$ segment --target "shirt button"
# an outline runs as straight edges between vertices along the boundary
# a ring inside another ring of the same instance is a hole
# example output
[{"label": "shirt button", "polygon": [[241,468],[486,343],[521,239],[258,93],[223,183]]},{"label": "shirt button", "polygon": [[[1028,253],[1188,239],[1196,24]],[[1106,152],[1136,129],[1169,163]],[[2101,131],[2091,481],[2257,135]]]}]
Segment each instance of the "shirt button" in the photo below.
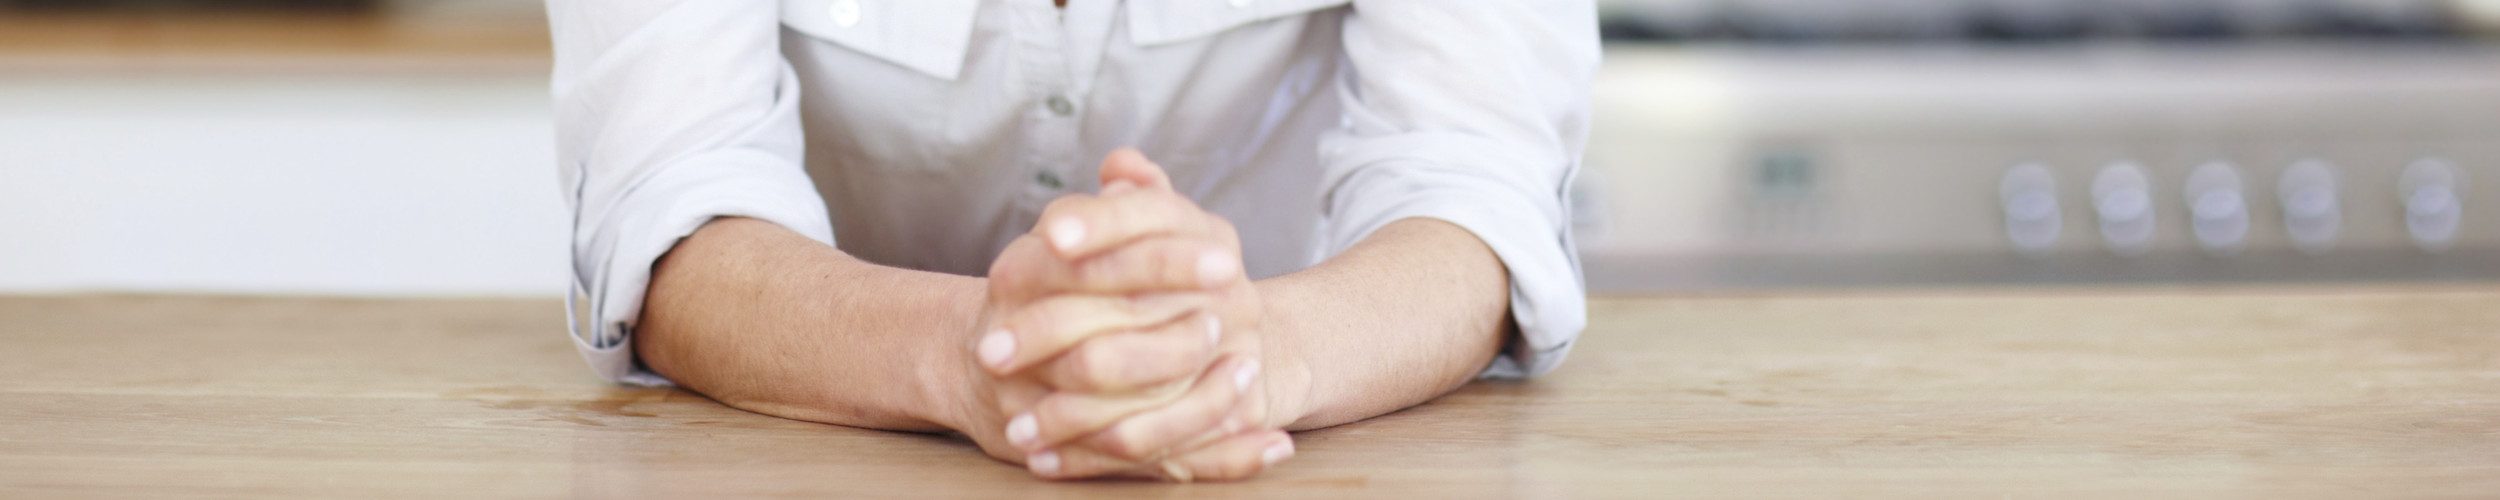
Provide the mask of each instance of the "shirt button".
[{"label": "shirt button", "polygon": [[1256,0],[1229,0],[1229,4],[1233,7],[1238,8],[1245,7],[1254,2]]},{"label": "shirt button", "polygon": [[828,6],[828,15],[831,21],[839,27],[849,27],[854,25],[859,21],[861,14],[861,6],[857,0],[835,0]]},{"label": "shirt button", "polygon": [[1071,115],[1074,111],[1074,105],[1070,100],[1061,95],[1054,95],[1046,99],[1045,105],[1052,114],[1063,117]]},{"label": "shirt button", "polygon": [[1064,187],[1063,179],[1055,172],[1050,170],[1041,170],[1036,172],[1035,177],[1036,183],[1046,188],[1054,190],[1060,189]]}]

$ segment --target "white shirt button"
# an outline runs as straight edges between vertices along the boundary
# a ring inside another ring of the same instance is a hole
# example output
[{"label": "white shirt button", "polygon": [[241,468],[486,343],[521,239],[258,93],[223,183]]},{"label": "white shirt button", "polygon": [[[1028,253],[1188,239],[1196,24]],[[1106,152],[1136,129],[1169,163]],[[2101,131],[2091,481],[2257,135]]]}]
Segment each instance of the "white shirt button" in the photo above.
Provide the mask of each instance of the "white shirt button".
[{"label": "white shirt button", "polygon": [[1256,0],[1228,0],[1230,5],[1235,8],[1240,8],[1245,7],[1254,2]]},{"label": "white shirt button", "polygon": [[1061,95],[1053,95],[1046,99],[1045,106],[1052,114],[1062,117],[1070,116],[1074,111],[1074,105],[1070,100]]},{"label": "white shirt button", "polygon": [[828,6],[828,17],[837,27],[849,27],[857,24],[861,15],[861,6],[857,0],[834,0]]}]

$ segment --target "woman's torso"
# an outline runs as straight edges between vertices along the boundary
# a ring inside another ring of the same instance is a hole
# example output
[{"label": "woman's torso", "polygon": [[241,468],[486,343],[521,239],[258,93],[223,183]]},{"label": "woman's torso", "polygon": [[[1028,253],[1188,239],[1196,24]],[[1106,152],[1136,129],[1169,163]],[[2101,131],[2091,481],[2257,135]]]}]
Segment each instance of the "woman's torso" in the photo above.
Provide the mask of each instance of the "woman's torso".
[{"label": "woman's torso", "polygon": [[1136,146],[1170,171],[1177,189],[1239,226],[1250,273],[1263,279],[1315,263],[1322,202],[1316,136],[1341,120],[1333,83],[1342,67],[1343,0],[1198,0],[1109,4],[1079,0],[1064,10],[1044,1],[965,0],[882,2],[851,0],[785,0],[783,50],[801,82],[808,171],[828,205],[838,247],[872,263],[979,276],[1008,241],[1030,229],[1043,206],[1060,195],[1094,191],[1096,164],[1114,147]]}]

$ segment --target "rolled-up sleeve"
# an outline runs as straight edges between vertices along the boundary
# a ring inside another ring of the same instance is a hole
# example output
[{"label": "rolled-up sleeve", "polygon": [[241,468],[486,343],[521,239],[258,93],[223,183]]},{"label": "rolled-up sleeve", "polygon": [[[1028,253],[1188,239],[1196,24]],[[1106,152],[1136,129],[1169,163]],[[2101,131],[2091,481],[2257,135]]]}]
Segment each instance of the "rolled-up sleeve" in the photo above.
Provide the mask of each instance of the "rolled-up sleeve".
[{"label": "rolled-up sleeve", "polygon": [[1445,220],[1472,232],[1499,256],[1510,278],[1510,310],[1520,332],[1483,374],[1488,377],[1526,377],[1548,372],[1559,364],[1586,323],[1585,292],[1569,227],[1568,189],[1586,143],[1590,84],[1600,59],[1594,4],[1588,1],[1447,0],[1357,0],[1342,34],[1350,70],[1335,83],[1346,114],[1341,127],[1322,136],[1320,157],[1325,171],[1326,236],[1331,254],[1345,250],[1384,225],[1409,217]]},{"label": "rolled-up sleeve", "polygon": [[[825,204],[804,171],[796,76],[780,53],[778,4],[770,0],[549,0],[548,4],[555,54],[553,89],[558,136],[560,177],[574,217],[571,247],[576,294],[586,296],[588,312],[571,330],[578,349],[602,378],[647,386],[668,383],[638,366],[630,341],[656,259],[711,218],[734,216],[767,220],[829,245],[833,241]],[[568,299],[568,311],[584,300]]]}]

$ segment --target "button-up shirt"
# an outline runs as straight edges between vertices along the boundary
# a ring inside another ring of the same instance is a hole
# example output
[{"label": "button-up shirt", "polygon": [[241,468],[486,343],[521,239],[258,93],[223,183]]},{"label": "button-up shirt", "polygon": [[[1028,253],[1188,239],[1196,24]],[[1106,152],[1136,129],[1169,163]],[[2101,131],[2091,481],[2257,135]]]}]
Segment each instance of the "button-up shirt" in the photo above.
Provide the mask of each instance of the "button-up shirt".
[{"label": "button-up shirt", "polygon": [[1485,375],[1526,377],[1557,365],[1585,323],[1584,291],[1569,229],[1566,197],[1587,137],[1589,87],[1600,56],[1593,3],[1586,0],[1075,0],[1063,8],[1042,0],[550,0],[561,179],[573,211],[574,305],[588,302],[573,333],[577,346],[602,377],[630,383],[666,383],[638,366],[629,343],[655,260],[713,217],[738,216],[769,221],[877,264],[977,276],[1055,197],[1097,189],[1094,168],[1112,148],[1134,146],[1168,169],[1177,189],[1239,228],[1247,271],[1256,279],[1300,270],[1349,247],[1389,222],[1418,217],[1449,221],[1482,239],[1507,267],[1511,315],[1519,329]]}]

